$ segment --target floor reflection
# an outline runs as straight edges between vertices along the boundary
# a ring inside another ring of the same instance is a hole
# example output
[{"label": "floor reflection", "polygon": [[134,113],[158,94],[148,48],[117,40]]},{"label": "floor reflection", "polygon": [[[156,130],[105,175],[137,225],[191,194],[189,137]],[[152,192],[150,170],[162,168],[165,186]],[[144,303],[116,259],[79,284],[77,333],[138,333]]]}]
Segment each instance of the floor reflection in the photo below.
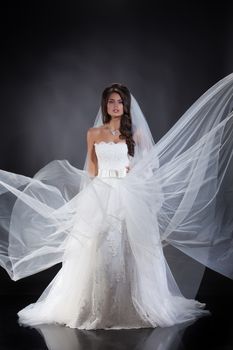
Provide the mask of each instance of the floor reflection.
[{"label": "floor reflection", "polygon": [[161,328],[133,329],[127,330],[123,329],[119,330],[84,330],[72,329],[67,327],[52,325],[42,325],[36,329],[44,339],[46,345],[49,350],[96,350],[117,350],[121,349],[144,350],[183,350],[184,348],[182,344],[182,336],[186,328],[194,322],[189,322],[169,327]]}]

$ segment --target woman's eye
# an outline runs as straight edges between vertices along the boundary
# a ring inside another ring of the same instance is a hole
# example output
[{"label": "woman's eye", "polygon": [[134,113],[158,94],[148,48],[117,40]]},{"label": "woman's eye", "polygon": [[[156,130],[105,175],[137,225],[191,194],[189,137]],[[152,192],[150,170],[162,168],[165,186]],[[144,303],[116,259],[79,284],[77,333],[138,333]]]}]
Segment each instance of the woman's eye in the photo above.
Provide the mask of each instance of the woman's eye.
[{"label": "woman's eye", "polygon": [[[115,102],[113,100],[109,100],[108,103],[109,104],[113,104]],[[124,102],[121,100],[116,102],[120,103],[118,104],[122,104]]]}]

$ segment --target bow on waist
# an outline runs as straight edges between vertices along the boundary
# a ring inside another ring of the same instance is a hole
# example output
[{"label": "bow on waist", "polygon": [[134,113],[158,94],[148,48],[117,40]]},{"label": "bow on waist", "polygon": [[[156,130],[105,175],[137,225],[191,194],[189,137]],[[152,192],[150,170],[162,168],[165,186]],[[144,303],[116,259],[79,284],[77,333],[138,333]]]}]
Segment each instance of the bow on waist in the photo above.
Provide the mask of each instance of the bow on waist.
[{"label": "bow on waist", "polygon": [[117,178],[122,178],[126,176],[127,172],[126,168],[121,168],[123,169],[98,169],[98,177]]}]

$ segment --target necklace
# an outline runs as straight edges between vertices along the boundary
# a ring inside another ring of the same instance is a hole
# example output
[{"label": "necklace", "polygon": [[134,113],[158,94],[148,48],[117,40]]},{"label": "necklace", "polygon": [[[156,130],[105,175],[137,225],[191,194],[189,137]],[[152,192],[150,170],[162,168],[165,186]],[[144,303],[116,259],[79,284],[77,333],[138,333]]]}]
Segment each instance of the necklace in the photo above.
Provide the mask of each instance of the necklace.
[{"label": "necklace", "polygon": [[118,129],[113,130],[109,128],[108,128],[110,132],[113,136],[115,136],[120,133]]}]

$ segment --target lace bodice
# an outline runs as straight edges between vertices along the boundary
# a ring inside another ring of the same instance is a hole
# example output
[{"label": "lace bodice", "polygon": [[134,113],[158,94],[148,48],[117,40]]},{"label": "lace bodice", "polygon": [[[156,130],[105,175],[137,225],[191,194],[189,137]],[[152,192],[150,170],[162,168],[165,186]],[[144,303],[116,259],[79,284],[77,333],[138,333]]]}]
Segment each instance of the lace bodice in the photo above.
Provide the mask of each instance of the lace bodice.
[{"label": "lace bodice", "polygon": [[116,143],[112,142],[103,142],[103,141],[99,143],[95,143],[95,149],[97,157],[98,163],[98,176],[105,177],[122,177],[126,175],[126,168],[129,164],[128,148],[126,142],[120,142]]}]

